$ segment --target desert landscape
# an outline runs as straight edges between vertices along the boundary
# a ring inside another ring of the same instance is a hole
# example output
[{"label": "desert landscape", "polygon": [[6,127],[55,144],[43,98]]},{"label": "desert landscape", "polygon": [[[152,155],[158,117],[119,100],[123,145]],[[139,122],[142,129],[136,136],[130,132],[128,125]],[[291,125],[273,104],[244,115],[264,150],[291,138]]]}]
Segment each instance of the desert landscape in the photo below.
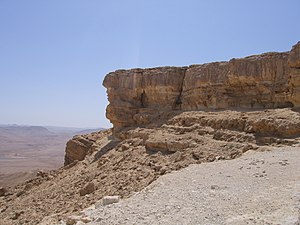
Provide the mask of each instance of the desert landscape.
[{"label": "desert landscape", "polygon": [[64,161],[65,147],[68,140],[77,134],[89,133],[94,130],[86,130],[78,128],[49,127],[35,126],[2,125],[0,125],[0,186],[7,186],[14,185],[20,182],[35,176],[37,170],[47,170],[56,169],[62,166]]},{"label": "desert landscape", "polygon": [[37,172],[35,176],[18,185],[1,188],[0,207],[0,224],[59,224],[63,225],[82,224],[300,224],[300,172],[298,168],[300,157],[300,41],[290,51],[281,53],[266,53],[228,61],[181,67],[163,67],[143,69],[119,70],[108,74],[102,83],[107,89],[109,103],[106,115],[113,125],[112,129],[75,136],[66,143],[64,166],[55,170]]}]

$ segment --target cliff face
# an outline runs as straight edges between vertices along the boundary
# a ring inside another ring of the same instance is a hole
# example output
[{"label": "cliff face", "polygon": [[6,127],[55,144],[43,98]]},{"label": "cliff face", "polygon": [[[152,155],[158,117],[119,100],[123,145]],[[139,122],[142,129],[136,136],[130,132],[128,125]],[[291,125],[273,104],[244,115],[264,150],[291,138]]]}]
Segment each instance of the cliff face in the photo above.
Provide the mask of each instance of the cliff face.
[{"label": "cliff face", "polygon": [[[271,53],[223,62],[185,67],[167,67],[148,69],[121,70],[108,74],[103,84],[107,87],[110,104],[107,109],[107,116],[114,125],[114,133],[108,130],[75,136],[66,145],[65,166],[56,171],[39,172],[37,177],[29,180],[23,184],[7,190],[0,199],[0,224],[56,224],[67,215],[78,212],[96,202],[106,195],[117,195],[124,197],[141,190],[162,175],[186,167],[191,164],[233,159],[250,150],[260,151],[271,150],[280,146],[289,146],[300,147],[300,110],[296,109],[300,104],[300,42],[289,53]],[[250,175],[250,165],[244,176]],[[282,160],[282,165],[288,165],[287,161]],[[277,109],[286,106],[294,108]],[[242,166],[238,172],[242,174]],[[275,108],[263,110],[261,108]]]},{"label": "cliff face", "polygon": [[186,67],[164,67],[145,69],[119,70],[108,74],[105,78],[103,85],[107,88],[108,98],[110,103],[107,109],[107,116],[113,124],[116,131],[126,127],[142,126],[150,123],[160,118],[163,113],[176,110],[200,110],[245,109],[256,109],[290,107],[300,107],[300,41],[289,52],[279,53],[268,53],[246,57],[241,59],[233,59],[228,62],[220,62],[197,65],[193,65]]}]

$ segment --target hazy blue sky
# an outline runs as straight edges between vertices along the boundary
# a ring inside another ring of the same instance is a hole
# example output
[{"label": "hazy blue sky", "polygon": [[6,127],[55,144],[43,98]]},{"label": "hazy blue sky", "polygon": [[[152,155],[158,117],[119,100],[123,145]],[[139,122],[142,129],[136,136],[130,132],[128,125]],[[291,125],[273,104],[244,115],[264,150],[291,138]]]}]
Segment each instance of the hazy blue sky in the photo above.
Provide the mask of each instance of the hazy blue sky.
[{"label": "hazy blue sky", "polygon": [[300,38],[300,0],[293,0],[187,0],[60,0],[0,0],[0,123],[7,123],[85,127],[110,127],[109,123],[105,118],[105,108],[107,104],[106,93],[101,82],[107,73],[121,68],[150,67],[165,65],[173,65],[177,66],[224,60],[271,51],[288,51]]}]

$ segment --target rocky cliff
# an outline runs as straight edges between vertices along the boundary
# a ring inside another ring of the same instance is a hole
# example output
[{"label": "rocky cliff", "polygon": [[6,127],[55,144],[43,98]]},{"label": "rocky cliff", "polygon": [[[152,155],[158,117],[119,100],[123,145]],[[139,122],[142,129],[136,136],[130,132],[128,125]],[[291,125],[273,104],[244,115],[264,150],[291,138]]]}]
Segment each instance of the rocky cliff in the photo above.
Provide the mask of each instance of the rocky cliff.
[{"label": "rocky cliff", "polygon": [[228,62],[218,62],[199,65],[193,65],[186,67],[164,67],[144,69],[118,70],[107,75],[104,80],[103,84],[107,89],[108,98],[110,103],[107,109],[107,116],[114,125],[114,130],[118,131],[126,127],[143,126],[159,119],[168,111],[189,110],[212,110],[237,109],[257,109],[291,107],[300,107],[300,41],[289,52],[277,53],[274,52],[251,56],[239,59],[232,59]]},{"label": "rocky cliff", "polygon": [[[105,195],[117,195],[121,197],[128,197],[134,192],[140,191],[162,175],[195,164],[224,160],[230,160],[238,157],[248,150],[263,151],[290,146],[300,148],[300,115],[298,107],[300,103],[300,42],[288,53],[270,53],[224,62],[184,67],[166,67],[147,69],[119,70],[107,75],[104,81],[110,103],[107,109],[107,116],[114,125],[114,132],[107,130],[84,135],[78,135],[68,142],[66,147],[65,166],[56,171],[40,172],[33,178],[24,183],[0,192],[0,224],[58,224],[59,220],[74,224],[75,220],[67,217],[75,214],[82,215],[81,210],[94,204],[95,208]],[[92,220],[78,216],[79,220],[86,222]],[[249,176],[248,166],[243,176]],[[285,166],[287,161],[281,160]]]}]

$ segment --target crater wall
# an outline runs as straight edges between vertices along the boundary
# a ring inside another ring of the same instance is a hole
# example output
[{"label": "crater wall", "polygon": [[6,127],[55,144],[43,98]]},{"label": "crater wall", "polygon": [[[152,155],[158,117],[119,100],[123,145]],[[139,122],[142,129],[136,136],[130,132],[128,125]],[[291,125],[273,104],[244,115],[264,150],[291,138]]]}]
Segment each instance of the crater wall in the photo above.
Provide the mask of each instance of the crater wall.
[{"label": "crater wall", "polygon": [[181,110],[184,111],[195,110],[254,109],[294,107],[300,107],[300,41],[288,52],[279,53],[273,52],[236,59],[232,59],[227,62],[216,62],[198,65],[193,65],[185,67],[162,67],[143,69],[119,70],[107,74],[104,80],[103,84],[107,89],[109,104],[107,108],[107,118],[113,123],[115,132],[127,127],[144,126],[160,119],[165,112]]}]

